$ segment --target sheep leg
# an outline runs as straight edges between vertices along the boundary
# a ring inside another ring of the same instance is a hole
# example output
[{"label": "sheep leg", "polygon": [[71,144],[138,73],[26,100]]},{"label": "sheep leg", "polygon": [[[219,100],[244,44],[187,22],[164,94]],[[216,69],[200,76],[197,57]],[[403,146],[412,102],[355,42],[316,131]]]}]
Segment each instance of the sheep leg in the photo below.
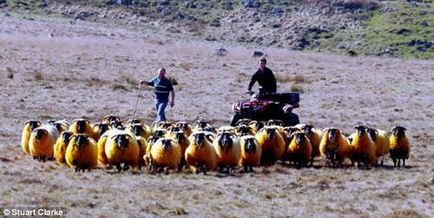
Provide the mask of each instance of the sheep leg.
[{"label": "sheep leg", "polygon": [[399,169],[401,164],[400,163],[400,159],[398,158],[397,160],[398,164],[397,162],[398,167]]},{"label": "sheep leg", "polygon": [[405,159],[403,159],[403,167],[405,167]]},{"label": "sheep leg", "polygon": [[167,175],[169,174],[169,167],[164,167],[164,174]]},{"label": "sheep leg", "polygon": [[392,158],[394,165],[394,167],[397,167],[397,162],[395,158]]},{"label": "sheep leg", "polygon": [[248,166],[246,165],[244,166],[243,167],[243,171],[244,173],[248,172]]},{"label": "sheep leg", "polygon": [[125,171],[129,170],[129,165],[128,165],[124,163],[123,167],[123,171]]},{"label": "sheep leg", "polygon": [[117,164],[116,167],[119,173],[120,171],[121,173],[122,168],[120,164]]},{"label": "sheep leg", "polygon": [[203,175],[206,175],[207,171],[207,169],[206,165],[203,165],[202,168]]},{"label": "sheep leg", "polygon": [[253,167],[254,166],[250,166],[249,172],[254,172]]}]

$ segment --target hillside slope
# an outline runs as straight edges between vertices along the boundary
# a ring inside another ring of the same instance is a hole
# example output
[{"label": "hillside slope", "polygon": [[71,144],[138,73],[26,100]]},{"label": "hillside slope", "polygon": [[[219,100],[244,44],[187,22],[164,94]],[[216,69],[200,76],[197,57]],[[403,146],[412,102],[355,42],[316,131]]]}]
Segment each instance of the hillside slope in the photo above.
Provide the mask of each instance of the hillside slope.
[{"label": "hillside slope", "polygon": [[409,59],[434,59],[434,4],[430,1],[385,1],[363,0],[338,0],[328,1],[312,0],[308,1],[258,0],[231,1],[225,0],[210,1],[194,0],[186,1],[154,0],[148,1],[132,0],[56,1],[51,0],[41,1],[25,1],[9,0],[0,2],[3,13],[7,15],[32,17],[36,15],[69,17],[78,20],[87,20],[105,23],[115,23],[139,27],[149,24],[163,28],[178,37],[209,40],[218,42],[222,44],[242,44],[246,46],[263,48],[270,47],[277,47],[298,50],[311,50],[321,52],[354,55],[368,55],[398,57]]}]

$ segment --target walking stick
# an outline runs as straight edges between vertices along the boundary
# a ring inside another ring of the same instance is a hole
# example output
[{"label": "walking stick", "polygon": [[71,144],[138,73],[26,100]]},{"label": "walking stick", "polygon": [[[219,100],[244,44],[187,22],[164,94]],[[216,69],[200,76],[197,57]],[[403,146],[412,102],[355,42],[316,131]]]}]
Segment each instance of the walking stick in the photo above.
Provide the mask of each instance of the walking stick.
[{"label": "walking stick", "polygon": [[141,94],[142,89],[143,85],[141,84],[140,83],[139,93],[137,97],[137,98],[134,109],[132,120],[136,119],[135,118],[137,107]]}]

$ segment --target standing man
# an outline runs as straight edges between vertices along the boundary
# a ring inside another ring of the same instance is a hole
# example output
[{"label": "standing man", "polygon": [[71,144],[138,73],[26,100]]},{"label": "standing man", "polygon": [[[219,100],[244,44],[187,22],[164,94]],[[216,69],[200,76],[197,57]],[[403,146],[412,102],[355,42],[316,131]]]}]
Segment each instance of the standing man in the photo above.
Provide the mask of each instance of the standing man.
[{"label": "standing man", "polygon": [[153,86],[154,88],[154,93],[156,98],[155,101],[155,106],[157,110],[157,115],[156,122],[165,121],[166,121],[165,112],[164,112],[169,102],[169,95],[171,92],[171,97],[170,106],[173,107],[175,103],[174,104],[175,96],[175,92],[172,84],[170,80],[169,80],[165,77],[166,71],[163,67],[158,70],[158,75],[154,78],[152,80],[148,81],[141,80],[140,83],[142,85],[146,85]]},{"label": "standing man", "polygon": [[264,58],[261,58],[259,62],[259,69],[256,71],[252,77],[248,87],[248,92],[251,92],[252,87],[256,81],[258,83],[260,87],[260,92],[259,94],[260,96],[265,93],[275,93],[277,88],[276,81],[276,80],[273,73],[270,69],[266,67],[266,62],[268,61]]}]

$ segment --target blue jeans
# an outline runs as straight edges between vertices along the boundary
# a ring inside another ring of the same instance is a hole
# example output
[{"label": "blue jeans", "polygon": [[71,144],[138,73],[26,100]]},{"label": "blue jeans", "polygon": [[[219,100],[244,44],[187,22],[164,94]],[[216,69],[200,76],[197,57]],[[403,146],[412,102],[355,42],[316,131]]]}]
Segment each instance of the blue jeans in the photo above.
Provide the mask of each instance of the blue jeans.
[{"label": "blue jeans", "polygon": [[166,121],[165,112],[164,113],[166,106],[167,108],[168,102],[169,101],[162,101],[156,100],[155,102],[155,106],[157,110],[157,113],[156,122],[162,121]]}]

